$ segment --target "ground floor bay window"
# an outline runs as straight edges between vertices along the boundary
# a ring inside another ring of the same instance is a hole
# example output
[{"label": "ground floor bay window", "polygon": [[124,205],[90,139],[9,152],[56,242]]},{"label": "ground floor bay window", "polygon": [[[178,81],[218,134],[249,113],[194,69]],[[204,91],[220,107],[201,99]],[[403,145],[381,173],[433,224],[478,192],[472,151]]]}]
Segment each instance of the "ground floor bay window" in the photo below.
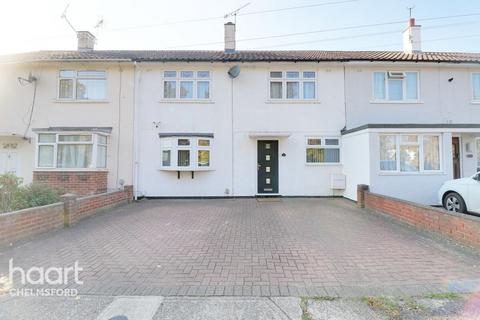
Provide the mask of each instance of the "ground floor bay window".
[{"label": "ground floor bay window", "polygon": [[435,172],[440,172],[442,169],[441,147],[442,143],[441,135],[437,134],[379,134],[380,161],[379,166],[380,172],[422,173]]},{"label": "ground floor bay window", "polygon": [[37,138],[36,167],[40,169],[97,169],[106,168],[107,150],[107,136],[99,133],[63,133],[39,132]]}]

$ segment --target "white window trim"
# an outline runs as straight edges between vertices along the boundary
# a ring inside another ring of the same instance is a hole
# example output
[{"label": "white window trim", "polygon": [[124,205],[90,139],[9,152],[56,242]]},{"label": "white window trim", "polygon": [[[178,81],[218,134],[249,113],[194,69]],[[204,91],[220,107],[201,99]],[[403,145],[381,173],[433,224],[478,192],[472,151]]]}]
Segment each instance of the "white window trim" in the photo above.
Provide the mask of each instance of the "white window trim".
[{"label": "white window trim", "polygon": [[[480,99],[475,99],[474,84],[474,78],[475,76],[479,76],[480,78],[480,72],[472,72],[471,75],[471,86],[470,84],[471,90],[471,103],[474,104],[480,104]],[[480,93],[479,94],[480,96]]]},{"label": "white window trim", "polygon": [[[436,133],[415,133],[379,133],[378,138],[378,161],[377,165],[378,171],[380,175],[419,175],[440,174],[444,174],[443,163],[443,135]],[[395,136],[396,156],[396,170],[381,170],[380,165],[380,138],[383,136]],[[439,170],[424,170],[424,145],[423,140],[424,136],[435,136],[439,138],[439,161],[440,163]],[[419,171],[401,171],[400,164],[400,145],[419,145]],[[401,142],[401,137],[409,135],[414,135],[418,137],[418,142],[416,143]]]},{"label": "white window trim", "polygon": [[[414,73],[418,74],[417,75],[417,99],[406,99],[407,90],[406,81],[402,81],[402,85],[403,95],[404,99],[400,100],[389,100],[388,79],[388,73],[393,71],[377,70],[373,70],[371,77],[371,97],[370,103],[393,104],[422,104],[421,98],[420,85],[420,75],[421,77],[420,71],[411,70],[397,71],[392,72]],[[385,99],[377,99],[375,96],[375,73],[385,73]]]},{"label": "white window trim", "polygon": [[[35,159],[35,169],[41,170],[62,171],[99,171],[106,170],[108,166],[108,135],[96,132],[55,132],[47,131],[45,132],[37,132],[36,134]],[[58,153],[57,155],[58,145],[60,144],[67,144],[69,145],[74,144],[85,145],[87,144],[92,145],[92,158],[89,166],[84,168],[64,168],[58,167],[57,159]],[[45,167],[39,166],[39,145],[49,145],[53,146],[53,166]],[[101,135],[107,137],[107,144],[99,144],[104,145],[107,147],[107,163],[106,167],[97,167],[97,151],[98,143],[97,139],[98,135]],[[69,142],[59,141],[59,135],[92,135],[92,139],[90,142],[86,141],[76,141]],[[39,142],[39,134],[50,134],[55,135],[55,142]]]},{"label": "white window trim", "polygon": [[[164,137],[160,138],[160,170],[167,171],[209,171],[214,170],[212,153],[213,147],[214,139],[210,137],[192,136],[177,136],[173,137]],[[178,166],[178,150],[189,150],[190,152],[189,166]],[[202,150],[206,150],[209,151],[209,166],[198,166],[198,151]],[[170,166],[163,166],[162,156],[163,152],[167,150],[170,150]],[[178,145],[178,139],[188,139],[191,145],[185,146]],[[198,146],[198,140],[206,140],[210,141],[210,146]],[[167,147],[162,146],[162,141],[169,141],[169,146]]]},{"label": "white window trim", "polygon": [[[186,70],[170,69],[166,69],[161,71],[162,76],[161,87],[161,97],[160,102],[166,103],[170,102],[175,103],[213,103],[212,97],[213,95],[213,88],[212,70],[208,69],[194,69]],[[192,81],[193,85],[192,98],[180,98],[180,81]],[[197,96],[197,82],[205,81],[209,83],[209,98],[204,99]],[[176,81],[176,87],[175,98],[165,98],[164,95],[165,85],[165,81]],[[181,73],[186,71],[190,71],[194,73],[193,77],[189,78],[181,77]],[[196,73],[200,71],[209,71],[209,77],[198,77]],[[165,77],[164,73],[168,71],[176,71],[176,77]]]},{"label": "white window trim", "polygon": [[[318,71],[315,69],[310,69],[305,69],[288,70],[284,69],[274,69],[268,70],[267,77],[267,96],[266,103],[286,103],[284,104],[293,103],[318,103]],[[299,82],[299,98],[297,99],[287,98],[287,82]],[[304,82],[315,82],[315,97],[311,99],[307,99],[303,98],[303,86]],[[282,98],[272,98],[271,95],[270,86],[271,82],[282,82]],[[287,72],[299,72],[300,77],[296,78],[287,78],[286,75]],[[303,77],[303,72],[315,72],[315,78],[307,78]],[[271,72],[282,72],[282,78],[271,78]]]},{"label": "white window trim", "polygon": [[[342,165],[341,150],[341,137],[337,136],[306,136],[305,139],[304,158],[304,162],[306,166],[335,166]],[[339,149],[339,162],[308,162],[307,160],[306,153],[307,149]],[[334,139],[338,140],[338,145],[325,145],[325,139]],[[321,139],[321,145],[309,145],[308,142],[309,139]]]},{"label": "white window trim", "polygon": [[[108,92],[108,79],[109,75],[107,70],[97,69],[73,69],[64,68],[58,69],[57,76],[57,87],[56,102],[67,103],[104,103],[108,102],[107,98]],[[79,71],[98,71],[105,72],[105,78],[79,78],[82,79],[94,79],[98,80],[105,79],[105,97],[102,99],[77,99],[76,94],[76,89],[78,76],[74,77],[61,77],[60,74],[61,71],[74,71],[78,74]],[[69,79],[73,80],[73,98],[60,98],[60,81],[64,79]]]}]

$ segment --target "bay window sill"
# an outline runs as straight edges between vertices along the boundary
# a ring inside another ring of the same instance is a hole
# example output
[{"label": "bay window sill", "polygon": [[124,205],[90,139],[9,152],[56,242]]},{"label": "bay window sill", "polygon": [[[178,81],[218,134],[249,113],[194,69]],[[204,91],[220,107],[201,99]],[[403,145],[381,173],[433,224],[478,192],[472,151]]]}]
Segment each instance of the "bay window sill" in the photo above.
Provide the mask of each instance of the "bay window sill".
[{"label": "bay window sill", "polygon": [[378,174],[381,176],[437,176],[448,175],[444,172],[442,171],[435,171],[431,172],[379,172]]},{"label": "bay window sill", "polygon": [[54,99],[53,101],[54,103],[65,104],[107,104],[111,102],[108,100],[103,99],[101,100],[68,100],[58,99]]},{"label": "bay window sill", "polygon": [[212,100],[204,100],[192,99],[190,100],[186,99],[182,100],[176,99],[165,99],[158,101],[158,103],[165,104],[213,104],[216,102]]},{"label": "bay window sill", "polygon": [[265,101],[266,104],[319,104],[321,103],[320,100],[276,100],[270,99]]},{"label": "bay window sill", "polygon": [[53,171],[60,172],[91,172],[95,171],[104,172],[109,170],[106,168],[35,168],[34,171],[42,171],[49,172]]},{"label": "bay window sill", "polygon": [[422,101],[414,101],[410,100],[398,101],[380,100],[370,100],[369,103],[374,104],[424,104],[424,102]]}]

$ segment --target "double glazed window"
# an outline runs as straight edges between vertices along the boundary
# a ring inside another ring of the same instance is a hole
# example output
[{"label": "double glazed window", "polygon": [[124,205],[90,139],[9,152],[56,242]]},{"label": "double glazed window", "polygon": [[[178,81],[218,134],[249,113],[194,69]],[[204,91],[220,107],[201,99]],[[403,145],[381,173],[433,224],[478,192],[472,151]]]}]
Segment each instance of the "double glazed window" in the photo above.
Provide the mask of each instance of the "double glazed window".
[{"label": "double glazed window", "polygon": [[164,99],[198,100],[207,100],[211,98],[210,89],[210,71],[164,71],[163,94]]},{"label": "double glazed window", "polygon": [[473,97],[473,101],[478,102],[480,102],[480,73],[473,73],[472,76],[472,81]]},{"label": "double glazed window", "polygon": [[312,71],[271,71],[269,74],[269,81],[270,99],[275,100],[312,100],[316,99],[316,72]]},{"label": "double glazed window", "polygon": [[74,168],[78,169],[83,168],[105,168],[107,156],[107,137],[99,134],[39,133],[37,145],[37,168]]},{"label": "double glazed window", "polygon": [[419,76],[418,72],[399,72],[391,71],[383,72],[373,72],[373,94],[374,100],[381,101],[419,101]]},{"label": "double glazed window", "polygon": [[106,99],[106,71],[82,70],[83,71],[66,70],[61,70],[59,73],[58,98],[62,100],[102,100]]},{"label": "double glazed window", "polygon": [[476,150],[477,166],[477,172],[480,172],[480,138],[477,138],[476,141]]},{"label": "double glazed window", "polygon": [[212,140],[211,138],[197,137],[182,137],[178,138],[161,138],[161,149],[162,159],[161,163],[163,168],[207,168],[211,166],[211,148]]},{"label": "double glazed window", "polygon": [[391,172],[437,172],[441,170],[441,136],[437,135],[425,134],[421,135],[415,134],[403,134],[399,135],[393,134],[382,134],[380,137],[380,171]]},{"label": "double glazed window", "polygon": [[339,138],[308,137],[306,143],[306,163],[310,164],[321,163],[340,163],[340,151]]}]

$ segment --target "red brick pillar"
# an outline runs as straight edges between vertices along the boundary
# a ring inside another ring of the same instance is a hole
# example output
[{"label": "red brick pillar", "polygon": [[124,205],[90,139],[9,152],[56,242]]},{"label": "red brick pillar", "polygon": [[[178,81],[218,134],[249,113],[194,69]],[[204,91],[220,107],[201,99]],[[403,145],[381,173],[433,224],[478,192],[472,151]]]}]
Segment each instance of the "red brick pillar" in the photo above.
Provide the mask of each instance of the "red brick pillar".
[{"label": "red brick pillar", "polygon": [[368,185],[360,184],[361,185],[357,185],[357,207],[361,208],[365,208],[365,193],[369,191],[369,187]]},{"label": "red brick pillar", "polygon": [[77,196],[73,194],[66,194],[62,196],[62,197],[64,204],[64,226],[67,227],[72,226],[75,222],[76,224],[76,218],[77,200]]},{"label": "red brick pillar", "polygon": [[124,187],[124,191],[127,195],[128,204],[129,202],[130,204],[133,200],[133,185],[125,185]]}]

